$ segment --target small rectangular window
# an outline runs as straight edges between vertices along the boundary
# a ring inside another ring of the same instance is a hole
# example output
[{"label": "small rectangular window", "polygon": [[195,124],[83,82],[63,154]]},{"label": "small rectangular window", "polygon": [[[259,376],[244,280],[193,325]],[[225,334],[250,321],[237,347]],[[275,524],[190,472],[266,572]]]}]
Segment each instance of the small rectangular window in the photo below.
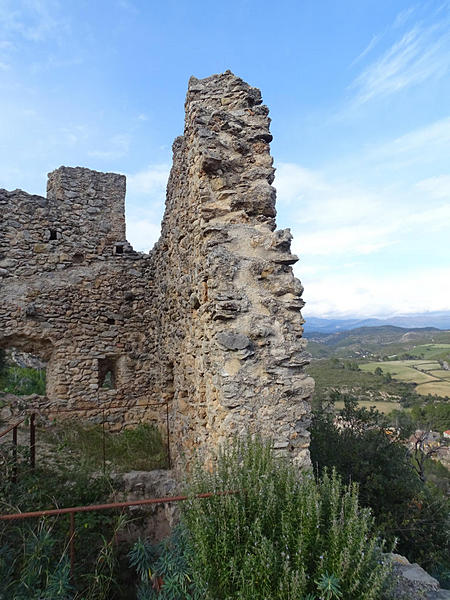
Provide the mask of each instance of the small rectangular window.
[{"label": "small rectangular window", "polygon": [[116,358],[112,357],[106,357],[98,360],[98,385],[99,389],[116,389],[116,375],[117,363]]}]

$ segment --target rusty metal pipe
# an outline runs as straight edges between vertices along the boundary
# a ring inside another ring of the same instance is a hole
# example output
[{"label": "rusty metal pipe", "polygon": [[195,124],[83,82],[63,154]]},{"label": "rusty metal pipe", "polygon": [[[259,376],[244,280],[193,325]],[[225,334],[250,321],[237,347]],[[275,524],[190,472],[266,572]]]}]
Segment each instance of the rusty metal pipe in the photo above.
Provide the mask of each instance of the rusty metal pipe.
[{"label": "rusty metal pipe", "polygon": [[[185,501],[191,498],[190,496],[166,496],[168,497],[153,498],[134,501],[82,506],[58,509],[52,509],[22,513],[0,515],[0,521],[19,520],[29,518],[75,513],[82,512],[88,512],[127,507],[148,505],[155,504],[164,504],[174,502]],[[199,499],[210,498],[216,496],[231,495],[240,493],[240,490],[227,490],[229,491],[214,492],[197,494],[193,498]]]},{"label": "rusty metal pipe", "polygon": [[7,434],[15,428],[19,426],[23,423],[24,423],[25,419],[22,419],[9,427],[0,433],[0,437],[2,437]]}]

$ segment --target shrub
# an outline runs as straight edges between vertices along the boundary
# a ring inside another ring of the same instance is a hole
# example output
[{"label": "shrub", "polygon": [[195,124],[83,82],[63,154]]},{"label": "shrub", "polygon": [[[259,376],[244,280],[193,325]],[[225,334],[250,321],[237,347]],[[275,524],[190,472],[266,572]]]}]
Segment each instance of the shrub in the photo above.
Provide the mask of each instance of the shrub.
[{"label": "shrub", "polygon": [[[74,586],[69,585],[67,552],[68,534],[68,516],[50,517],[39,520],[0,521],[0,600],[42,600],[99,600],[117,597],[110,590],[115,565],[113,541],[117,520],[114,514],[103,512],[89,512],[76,515],[75,522],[77,535],[75,539],[76,557]],[[49,459],[41,458],[34,471],[27,466],[27,449],[19,446],[17,450],[19,461],[17,483],[12,483],[12,448],[2,443],[0,461],[0,513],[23,512],[61,507],[106,502],[111,492],[111,483],[109,478],[93,471],[80,461],[72,462],[65,456],[54,455]]]},{"label": "shrub", "polygon": [[[303,600],[307,598],[344,598],[348,600],[367,600],[379,598],[390,567],[382,559],[382,544],[373,531],[373,521],[369,510],[359,508],[356,484],[344,486],[336,473],[324,473],[322,478],[316,481],[311,473],[302,475],[287,461],[275,458],[269,444],[258,439],[235,442],[221,452],[212,473],[196,467],[189,489],[192,498],[182,506],[182,524],[186,528],[191,576],[199,588],[206,590],[204,597],[211,599],[256,599]],[[208,499],[194,499],[195,494],[213,491],[234,490],[236,494],[218,495]]]},{"label": "shrub", "polygon": [[193,580],[189,568],[189,561],[185,530],[181,527],[176,527],[169,538],[158,544],[152,544],[147,541],[138,540],[133,546],[129,553],[130,566],[137,571],[139,578],[137,593],[137,600],[152,600],[157,598],[161,600],[199,600],[205,597]]},{"label": "shrub", "polygon": [[[334,411],[327,407],[321,407],[314,412],[311,430],[311,457],[313,464],[320,472],[334,468],[345,482],[356,481],[359,485],[361,504],[370,508],[384,537],[392,542],[396,538],[399,552],[404,554],[412,562],[418,561],[425,569],[435,572],[442,585],[448,585],[447,573],[450,569],[448,549],[450,538],[449,498],[430,481],[425,483],[420,480],[413,466],[408,448],[403,441],[387,434],[385,418],[377,411],[358,408],[356,400],[345,395],[344,408],[339,413],[345,424],[334,422]],[[398,419],[394,416],[397,425],[406,436],[411,428],[411,418],[400,414]],[[438,465],[427,459],[426,468],[427,473],[440,471]]]}]

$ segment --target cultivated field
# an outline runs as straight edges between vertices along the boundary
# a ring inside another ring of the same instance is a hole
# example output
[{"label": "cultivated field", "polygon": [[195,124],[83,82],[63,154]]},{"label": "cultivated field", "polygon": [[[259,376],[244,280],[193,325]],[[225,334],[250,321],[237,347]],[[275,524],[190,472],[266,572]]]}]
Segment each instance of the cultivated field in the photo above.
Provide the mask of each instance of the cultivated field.
[{"label": "cultivated field", "polygon": [[[417,385],[416,390],[419,394],[426,395],[430,394],[443,397],[447,396],[450,397],[450,371],[443,369],[438,361],[426,360],[400,360],[398,361],[379,361],[360,364],[359,366],[362,371],[374,373],[377,368],[381,368],[384,374],[389,373],[395,380],[407,383],[413,383]],[[441,353],[443,347],[450,346],[445,344],[431,344],[435,347],[439,345]]]},{"label": "cultivated field", "polygon": [[424,344],[418,345],[408,351],[411,355],[426,359],[441,358],[445,358],[450,352],[450,344],[442,343],[432,343],[430,344]]}]

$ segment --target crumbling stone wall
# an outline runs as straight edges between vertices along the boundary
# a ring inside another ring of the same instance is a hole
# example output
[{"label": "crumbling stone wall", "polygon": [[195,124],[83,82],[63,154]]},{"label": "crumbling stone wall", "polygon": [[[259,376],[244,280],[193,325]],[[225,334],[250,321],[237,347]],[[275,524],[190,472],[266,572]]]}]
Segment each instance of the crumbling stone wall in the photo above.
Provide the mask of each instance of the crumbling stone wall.
[{"label": "crumbling stone wall", "polygon": [[[299,466],[308,462],[309,400],[314,384],[303,370],[308,361],[302,338],[302,287],[290,268],[297,258],[290,253],[290,231],[275,231],[275,207],[268,110],[262,103],[259,91],[228,72],[201,80],[192,78],[188,88],[184,137],[176,138],[161,238],[148,255],[135,253],[124,238],[124,176],[63,167],[50,174],[47,199],[19,192],[0,191],[0,346],[14,346],[39,354],[49,361],[47,398],[40,401],[41,409],[54,412],[64,408],[91,419],[105,408],[113,428],[135,423],[143,418],[163,423],[163,406],[145,408],[147,404],[168,402],[173,453],[177,461],[198,449],[205,452],[236,432],[259,431],[274,438],[275,447],[290,453]],[[105,390],[101,384],[105,370],[112,371],[115,388]]]}]

